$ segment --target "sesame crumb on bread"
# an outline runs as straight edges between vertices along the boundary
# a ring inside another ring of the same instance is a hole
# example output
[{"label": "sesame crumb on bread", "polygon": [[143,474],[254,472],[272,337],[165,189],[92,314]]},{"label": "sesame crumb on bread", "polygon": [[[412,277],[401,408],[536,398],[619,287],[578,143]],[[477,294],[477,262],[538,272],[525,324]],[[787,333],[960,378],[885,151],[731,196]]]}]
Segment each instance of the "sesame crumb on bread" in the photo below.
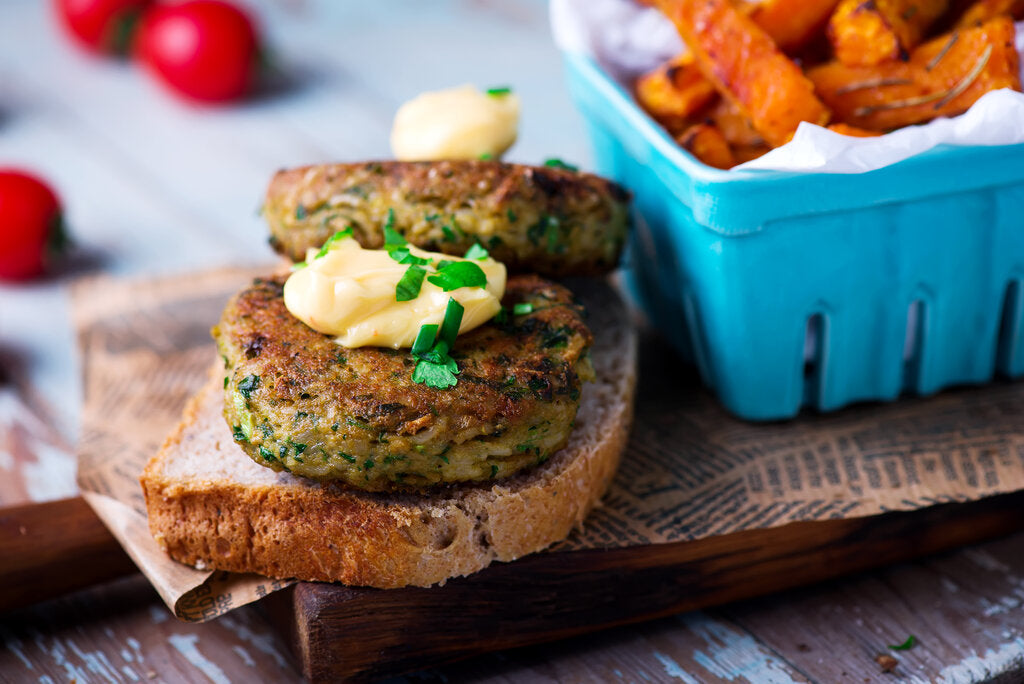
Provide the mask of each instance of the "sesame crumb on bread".
[{"label": "sesame crumb on bread", "polygon": [[636,337],[624,305],[608,283],[579,281],[570,285],[587,307],[595,341],[591,353],[597,380],[584,386],[579,413],[568,445],[542,465],[512,477],[487,483],[444,486],[423,494],[392,494],[354,490],[273,471],[253,463],[237,446],[222,416],[221,378],[219,372],[187,406],[182,420],[141,476],[152,535],[173,559],[192,566],[289,578],[385,588],[433,585],[483,569],[495,560],[509,561],[543,549],[571,534],[599,501],[614,477],[631,425],[636,373]]}]

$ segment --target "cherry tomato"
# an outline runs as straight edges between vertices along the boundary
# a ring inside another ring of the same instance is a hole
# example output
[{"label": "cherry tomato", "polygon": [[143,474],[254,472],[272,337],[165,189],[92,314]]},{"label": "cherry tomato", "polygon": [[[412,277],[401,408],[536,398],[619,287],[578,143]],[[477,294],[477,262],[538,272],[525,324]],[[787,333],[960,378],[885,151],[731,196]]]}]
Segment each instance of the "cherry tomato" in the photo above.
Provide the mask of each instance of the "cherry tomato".
[{"label": "cherry tomato", "polygon": [[245,13],[233,5],[217,0],[190,0],[179,4],[155,7],[144,16],[136,39],[135,50],[137,57],[148,70],[173,91],[185,98],[203,102],[224,102],[239,99],[249,91],[255,80],[258,58],[258,40],[253,23]]},{"label": "cherry tomato", "polygon": [[92,52],[102,54],[125,54],[131,42],[131,35],[145,7],[150,4],[150,0],[55,0],[56,12],[65,30],[79,45]]},{"label": "cherry tomato", "polygon": [[55,194],[45,183],[34,176],[14,169],[0,169],[0,280],[24,280],[37,276],[43,272],[48,252],[63,245],[64,235],[62,228],[60,204]]}]

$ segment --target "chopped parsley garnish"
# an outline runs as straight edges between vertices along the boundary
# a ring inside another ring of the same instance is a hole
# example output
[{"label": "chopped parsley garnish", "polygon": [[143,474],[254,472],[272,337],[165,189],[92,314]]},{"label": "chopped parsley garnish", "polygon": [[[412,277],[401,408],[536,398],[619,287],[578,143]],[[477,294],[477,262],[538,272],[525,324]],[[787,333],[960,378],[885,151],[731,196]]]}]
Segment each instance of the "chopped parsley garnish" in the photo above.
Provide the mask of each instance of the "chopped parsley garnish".
[{"label": "chopped parsley garnish", "polygon": [[393,209],[389,209],[386,221],[383,230],[385,240],[384,247],[389,251],[394,247],[401,247],[406,245],[407,243],[404,237],[394,229],[395,216]]},{"label": "chopped parsley garnish", "polygon": [[438,334],[439,340],[447,344],[448,350],[454,346],[456,338],[459,333],[464,312],[464,307],[457,301],[453,298],[450,298],[446,308],[445,315]]},{"label": "chopped parsley garnish", "polygon": [[486,90],[486,94],[493,97],[502,96],[509,94],[512,92],[510,87],[506,86],[502,86],[498,87],[491,87]]},{"label": "chopped parsley garnish", "polygon": [[260,383],[260,376],[252,374],[247,376],[240,381],[237,386],[239,391],[245,399],[249,399],[252,392],[258,388]]},{"label": "chopped parsley garnish", "polygon": [[518,316],[521,315],[526,315],[532,313],[534,309],[533,305],[530,303],[516,303],[513,307],[513,314]]},{"label": "chopped parsley garnish", "polygon": [[558,158],[551,158],[544,161],[544,166],[552,168],[557,168],[575,172],[579,170],[577,166],[569,164]]},{"label": "chopped parsley garnish", "polygon": [[389,256],[400,264],[408,264],[420,266],[430,264],[431,260],[413,255],[409,247],[401,247],[389,251]]},{"label": "chopped parsley garnish", "polygon": [[429,324],[422,326],[412,348],[412,353],[418,360],[412,378],[414,382],[438,389],[446,389],[458,383],[456,375],[460,372],[455,361],[448,355],[461,326],[464,309],[454,298],[450,298],[448,303],[443,321],[440,327],[435,324]]},{"label": "chopped parsley garnish", "polygon": [[[324,256],[329,252],[331,247],[334,243],[346,238],[353,237],[353,228],[350,226],[345,229],[336,232],[326,240],[314,257],[314,261]],[[307,261],[301,261],[291,265],[291,271],[293,272],[308,267]]]},{"label": "chopped parsley garnish", "polygon": [[464,256],[465,259],[474,260],[482,260],[488,258],[489,254],[488,250],[478,243],[474,243],[466,252]]},{"label": "chopped parsley garnish", "polygon": [[426,324],[421,327],[413,344],[411,351],[414,356],[420,356],[428,352],[433,346],[436,340],[439,327],[437,324]]},{"label": "chopped parsley garnish", "polygon": [[430,264],[431,260],[413,255],[408,247],[404,247],[390,251],[388,256],[402,264],[416,265],[420,266]]},{"label": "chopped parsley garnish", "polygon": [[907,639],[903,643],[896,645],[889,645],[889,648],[895,650],[908,650],[914,647],[917,641],[916,637],[913,635],[909,635]]},{"label": "chopped parsley garnish", "polygon": [[456,376],[459,372],[456,362],[448,354],[449,348],[443,341],[439,341],[430,351],[420,356],[412,376],[414,382],[438,389],[446,389],[457,384]]},{"label": "chopped parsley garnish", "polygon": [[321,258],[327,254],[334,243],[353,236],[353,231],[352,227],[348,227],[345,229],[334,233],[331,237],[326,240],[317,253],[314,258],[315,259]]},{"label": "chopped parsley garnish", "polygon": [[303,220],[307,217],[308,213],[306,207],[300,203],[295,210],[295,216],[296,220]]},{"label": "chopped parsley garnish", "polygon": [[392,259],[401,264],[410,265],[396,285],[396,300],[400,302],[413,300],[419,295],[426,272],[423,266],[432,263],[429,259],[418,257],[412,254],[407,242],[401,234],[394,230],[394,209],[389,209],[387,221],[383,229],[385,240],[384,248]]},{"label": "chopped parsley garnish", "polygon": [[490,478],[495,478],[498,472],[498,466],[492,464],[491,467],[491,473]]},{"label": "chopped parsley garnish", "polygon": [[447,225],[442,225],[441,228],[444,242],[455,242],[456,238],[455,234],[452,229],[452,228]]},{"label": "chopped parsley garnish", "polygon": [[482,153],[478,158],[479,160],[484,161],[488,161],[493,160],[494,156],[490,153]]},{"label": "chopped parsley garnish", "polygon": [[422,286],[426,271],[421,265],[411,265],[405,272],[397,284],[396,289],[396,300],[400,302],[409,301],[415,299],[419,296]]},{"label": "chopped parsley garnish", "polygon": [[385,239],[384,248],[388,253],[391,258],[401,264],[415,265],[420,266],[432,263],[429,259],[418,257],[412,254],[409,246],[405,238],[393,228],[394,222],[394,213],[393,209],[389,209],[388,218],[383,230]]},{"label": "chopped parsley garnish", "polygon": [[467,261],[449,262],[443,261],[439,264],[437,273],[427,277],[428,282],[436,285],[446,292],[466,287],[486,287],[487,281],[485,273],[477,264]]},{"label": "chopped parsley garnish", "polygon": [[272,452],[264,446],[260,445],[258,449],[259,454],[265,461],[270,462],[274,462],[275,458]]}]

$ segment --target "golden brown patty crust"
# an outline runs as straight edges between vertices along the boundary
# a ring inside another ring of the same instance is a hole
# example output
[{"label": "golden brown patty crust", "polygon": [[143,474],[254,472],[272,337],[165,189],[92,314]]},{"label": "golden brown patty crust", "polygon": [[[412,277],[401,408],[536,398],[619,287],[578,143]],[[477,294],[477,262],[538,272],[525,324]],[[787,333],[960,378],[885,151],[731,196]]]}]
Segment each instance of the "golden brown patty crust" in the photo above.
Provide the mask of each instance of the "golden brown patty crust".
[{"label": "golden brown patty crust", "polygon": [[629,223],[629,193],[616,184],[600,177],[563,168],[535,167],[492,161],[452,161],[428,162],[372,162],[311,166],[277,172],[268,188],[263,210],[271,232],[273,248],[297,262],[305,259],[307,248],[317,248],[335,232],[353,226],[356,238],[365,248],[379,248],[383,243],[382,229],[390,210],[394,210],[394,227],[411,243],[422,248],[461,256],[475,242],[483,245],[512,272],[533,272],[556,277],[605,274],[617,266]]},{"label": "golden brown patty crust", "polygon": [[[491,322],[458,337],[451,355],[461,370],[456,386],[440,390],[411,381],[416,360],[409,351],[374,347],[347,349],[293,317],[282,302],[283,277],[259,279],[230,301],[213,333],[226,365],[224,415],[239,445],[260,465],[322,480],[337,480],[367,490],[413,490],[439,484],[501,478],[543,461],[566,444],[579,404],[581,381],[592,376],[588,353],[593,338],[568,289],[531,275],[510,278],[502,304],[509,309],[505,323]],[[532,304],[529,314],[512,315],[514,304]]]}]

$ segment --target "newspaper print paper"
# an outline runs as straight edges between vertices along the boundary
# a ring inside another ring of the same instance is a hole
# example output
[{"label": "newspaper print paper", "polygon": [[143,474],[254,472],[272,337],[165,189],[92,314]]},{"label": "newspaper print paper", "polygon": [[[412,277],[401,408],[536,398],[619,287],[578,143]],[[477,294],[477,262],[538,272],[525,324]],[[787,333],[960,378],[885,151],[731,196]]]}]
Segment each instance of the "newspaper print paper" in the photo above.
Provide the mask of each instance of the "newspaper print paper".
[{"label": "newspaper print paper", "polygon": [[[677,542],[803,521],[866,516],[968,500],[1024,489],[1024,384],[1003,384],[884,405],[857,407],[825,416],[809,415],[788,423],[749,424],[731,417],[703,390],[665,343],[645,334],[641,348],[635,429],[617,478],[603,503],[580,530],[553,551]],[[216,354],[209,332],[229,297],[271,266],[259,270],[238,269],[143,281],[102,278],[79,283],[73,295],[84,369],[83,437],[79,448],[79,484],[87,499],[180,619],[202,622],[290,584],[257,576],[195,570],[170,560],[150,537],[138,476],[175,424],[187,399],[203,385]]]}]

